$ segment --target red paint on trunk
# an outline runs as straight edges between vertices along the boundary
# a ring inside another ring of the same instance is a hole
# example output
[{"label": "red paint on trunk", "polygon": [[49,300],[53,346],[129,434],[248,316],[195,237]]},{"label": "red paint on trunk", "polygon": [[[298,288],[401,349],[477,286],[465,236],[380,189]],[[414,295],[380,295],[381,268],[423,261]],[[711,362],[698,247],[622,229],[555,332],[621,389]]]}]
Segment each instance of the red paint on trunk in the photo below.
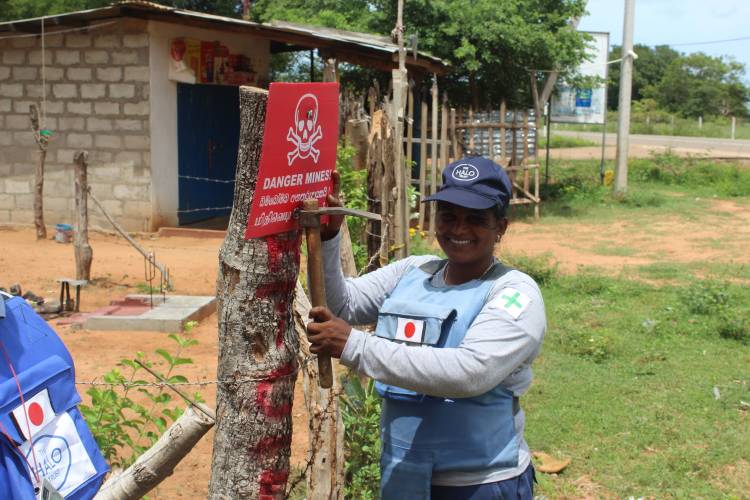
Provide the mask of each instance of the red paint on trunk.
[{"label": "red paint on trunk", "polygon": [[299,266],[301,235],[299,232],[296,238],[288,238],[270,237],[266,239],[267,247],[269,271],[273,274],[279,273],[283,268],[283,258],[291,256],[296,265]]},{"label": "red paint on trunk", "polygon": [[258,286],[255,293],[255,298],[268,298],[276,303],[276,311],[279,315],[278,326],[276,333],[275,342],[277,347],[283,346],[284,335],[287,325],[287,320],[291,313],[289,309],[289,301],[296,285],[296,281],[288,281],[286,282],[277,282]]},{"label": "red paint on trunk", "polygon": [[283,403],[279,405],[274,405],[272,398],[272,393],[274,386],[272,382],[261,382],[258,384],[257,391],[256,402],[266,417],[274,419],[279,419],[289,415],[291,411],[291,403]]},{"label": "red paint on trunk", "polygon": [[266,498],[273,499],[282,498],[285,493],[285,487],[289,475],[287,470],[266,470],[261,473],[260,480],[260,498]]},{"label": "red paint on trunk", "polygon": [[291,444],[291,435],[283,435],[279,436],[267,436],[260,439],[253,449],[254,452],[258,454],[269,455],[276,455],[279,450],[289,447]]}]

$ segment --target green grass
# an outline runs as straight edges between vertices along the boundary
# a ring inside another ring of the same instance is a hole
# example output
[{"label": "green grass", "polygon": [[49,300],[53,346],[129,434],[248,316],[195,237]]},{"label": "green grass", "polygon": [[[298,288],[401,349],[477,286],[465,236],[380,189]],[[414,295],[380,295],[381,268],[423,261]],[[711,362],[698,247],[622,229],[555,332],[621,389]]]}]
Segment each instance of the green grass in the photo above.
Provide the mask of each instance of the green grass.
[{"label": "green grass", "polygon": [[[747,368],[747,341],[723,338],[720,332],[740,329],[750,336],[750,292],[741,285],[721,284],[728,297],[727,305],[739,326],[732,330],[723,315],[724,309],[702,314],[691,313],[691,304],[707,293],[691,280],[675,285],[654,286],[638,281],[585,273],[562,277],[543,288],[550,323],[542,355],[535,365],[535,381],[523,404],[527,412],[527,438],[532,449],[572,457],[572,465],[558,478],[543,477],[540,493],[552,498],[576,490],[572,482],[584,474],[617,497],[636,496],[717,498],[727,493],[739,497],[746,491],[716,491],[725,481],[709,482],[721,468],[747,458],[750,440],[747,430],[749,415],[740,402],[750,400],[750,373]],[[685,276],[677,270],[650,268],[652,272],[673,278]],[[715,400],[714,387],[718,388],[721,398]]]},{"label": "green grass", "polygon": [[[550,146],[551,149],[562,148],[566,148],[589,147],[598,146],[597,142],[592,141],[585,139],[576,137],[557,135],[551,135]],[[538,147],[540,150],[547,147],[547,142],[546,137],[540,137]]]},{"label": "green grass", "polygon": [[[653,115],[648,123],[646,114],[632,114],[630,128],[630,134],[665,135],[716,138],[731,138],[731,118],[711,118],[704,120],[703,127],[698,127],[698,119],[675,117],[674,122],[667,116],[662,116],[661,120]],[[552,131],[558,130],[601,132],[602,125],[553,123]],[[750,139],[750,121],[737,119],[735,139]],[[607,112],[607,133],[616,133],[617,127],[617,112]]]}]

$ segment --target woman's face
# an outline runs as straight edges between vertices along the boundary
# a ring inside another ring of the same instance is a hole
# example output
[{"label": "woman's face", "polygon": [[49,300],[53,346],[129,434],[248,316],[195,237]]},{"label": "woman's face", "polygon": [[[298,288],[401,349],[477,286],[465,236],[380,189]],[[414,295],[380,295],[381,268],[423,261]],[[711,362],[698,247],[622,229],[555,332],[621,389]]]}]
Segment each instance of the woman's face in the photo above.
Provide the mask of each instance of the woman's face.
[{"label": "woman's face", "polygon": [[444,202],[438,202],[436,216],[436,237],[442,249],[450,261],[459,264],[466,264],[486,262],[493,255],[494,247],[507,228],[507,220],[503,218],[498,219],[492,209],[477,210],[463,207]]}]

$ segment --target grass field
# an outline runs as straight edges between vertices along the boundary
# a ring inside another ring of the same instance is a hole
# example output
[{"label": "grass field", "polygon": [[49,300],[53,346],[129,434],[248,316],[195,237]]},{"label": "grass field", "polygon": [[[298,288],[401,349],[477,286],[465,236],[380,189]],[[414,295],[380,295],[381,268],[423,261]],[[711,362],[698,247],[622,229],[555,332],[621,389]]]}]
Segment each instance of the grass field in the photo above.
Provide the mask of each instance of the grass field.
[{"label": "grass field", "polygon": [[[559,273],[552,258],[515,255],[508,259],[518,267],[527,270],[542,284],[549,324],[543,352],[535,365],[535,381],[522,403],[527,412],[527,438],[531,449],[573,459],[569,468],[560,475],[539,475],[539,493],[550,498],[747,498],[750,494],[750,271],[745,244],[736,247],[735,259],[675,262],[667,256],[649,253],[650,264],[612,269],[582,268],[571,274]],[[723,217],[708,208],[722,198],[750,208],[750,169],[662,155],[632,163],[628,196],[616,197],[598,183],[598,162],[570,162],[555,170],[555,183],[546,189],[545,215],[538,226],[563,224],[573,220],[605,225],[621,221],[640,221],[647,234],[664,221],[725,221],[726,237],[716,236],[705,241],[706,249],[720,248],[732,238],[732,214]],[[604,255],[629,256],[643,252],[637,240],[628,245],[616,242],[595,244],[592,251]]]},{"label": "grass field", "polygon": [[[558,135],[551,135],[550,148],[572,148],[583,147],[598,146],[596,142],[585,139],[574,137]],[[540,150],[547,147],[547,142],[546,137],[540,137],[538,147]]]},{"label": "grass field", "polygon": [[[675,117],[674,121],[663,116],[661,121],[655,118],[647,120],[646,115],[634,114],[631,119],[630,126],[630,133],[635,134],[680,136],[717,138],[731,138],[731,118],[714,118],[706,120],[700,127],[697,119]],[[552,123],[552,131],[561,130],[601,132],[602,125]],[[735,133],[735,139],[750,139],[750,121],[737,119]],[[617,113],[609,111],[607,115],[607,131],[613,133],[617,132]]]}]

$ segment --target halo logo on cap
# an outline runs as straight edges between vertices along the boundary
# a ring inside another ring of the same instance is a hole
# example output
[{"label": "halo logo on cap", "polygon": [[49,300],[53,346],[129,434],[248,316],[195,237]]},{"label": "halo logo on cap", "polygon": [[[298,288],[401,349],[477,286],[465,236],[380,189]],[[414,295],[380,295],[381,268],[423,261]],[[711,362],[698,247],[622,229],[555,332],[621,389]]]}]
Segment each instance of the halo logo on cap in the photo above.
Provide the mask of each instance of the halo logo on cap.
[{"label": "halo logo on cap", "polygon": [[473,181],[479,176],[479,172],[476,166],[464,163],[456,166],[453,170],[451,174],[452,178],[458,181]]}]

